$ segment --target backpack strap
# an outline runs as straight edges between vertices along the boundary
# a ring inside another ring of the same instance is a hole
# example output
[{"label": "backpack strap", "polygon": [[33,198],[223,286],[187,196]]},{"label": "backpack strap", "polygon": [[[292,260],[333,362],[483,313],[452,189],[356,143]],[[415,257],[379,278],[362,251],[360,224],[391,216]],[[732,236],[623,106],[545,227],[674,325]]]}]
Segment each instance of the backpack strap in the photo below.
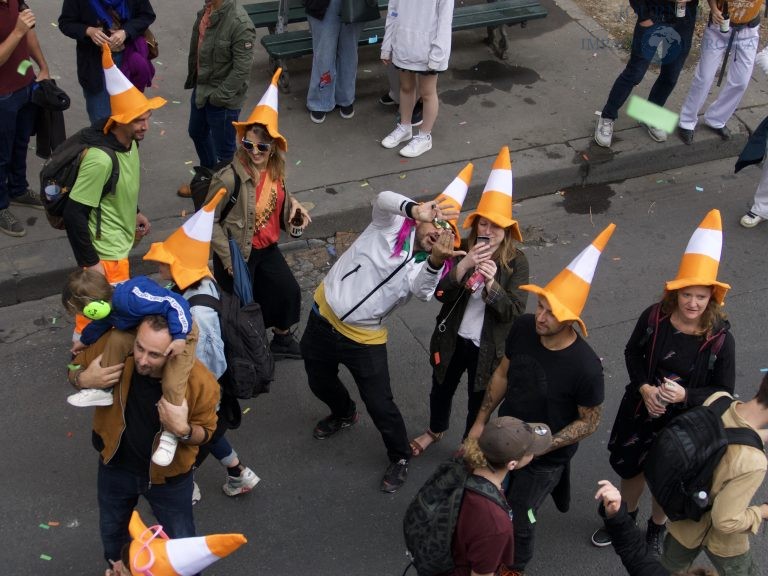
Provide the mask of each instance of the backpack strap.
[{"label": "backpack strap", "polygon": [[[750,446],[764,451],[764,444],[758,433],[751,429],[741,427],[737,428],[725,427],[724,429],[728,440],[728,444],[736,444]],[[721,419],[727,409],[735,402],[731,396],[722,396],[710,404],[708,408]]]},{"label": "backpack strap", "polygon": [[483,496],[496,504],[509,514],[511,510],[509,504],[497,488],[493,484],[479,480],[474,474],[470,474],[465,481],[464,489]]},{"label": "backpack strap", "polygon": [[221,300],[214,297],[208,294],[198,294],[189,298],[188,303],[190,307],[199,306],[205,306],[214,309],[221,316]]},{"label": "backpack strap", "polygon": [[237,172],[232,164],[229,165],[232,171],[234,179],[234,187],[229,199],[220,212],[219,223],[222,224],[239,199],[239,195],[241,186],[241,180]]},{"label": "backpack strap", "polygon": [[[721,330],[721,332],[711,340],[709,346],[709,355],[707,369],[710,371],[714,370],[714,367],[717,360],[719,351],[721,350],[725,340],[726,336],[725,330]],[[707,342],[703,345],[706,346]]]}]

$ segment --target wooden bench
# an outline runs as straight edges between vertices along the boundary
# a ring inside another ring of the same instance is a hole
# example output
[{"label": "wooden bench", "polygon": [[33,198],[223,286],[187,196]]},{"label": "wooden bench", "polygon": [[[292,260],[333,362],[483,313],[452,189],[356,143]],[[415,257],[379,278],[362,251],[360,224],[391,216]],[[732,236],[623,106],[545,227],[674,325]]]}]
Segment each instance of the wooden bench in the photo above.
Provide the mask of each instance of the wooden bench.
[{"label": "wooden bench", "polygon": [[[244,9],[248,14],[256,28],[267,28],[271,34],[275,34],[275,29],[278,22],[279,10],[279,1],[275,0],[242,5]],[[284,24],[303,22],[307,20],[306,12],[302,4],[301,0],[283,0],[287,2],[287,16]],[[388,0],[378,0],[380,10],[386,10],[388,4]]]},{"label": "wooden bench", "polygon": [[[524,25],[527,21],[547,17],[547,12],[537,0],[501,0],[490,3],[455,7],[452,27],[453,31],[518,24]],[[264,36],[260,41],[272,59],[289,59],[312,54],[312,38],[309,30],[298,30]],[[385,18],[366,23],[359,41],[359,45],[377,44],[383,41]]]}]

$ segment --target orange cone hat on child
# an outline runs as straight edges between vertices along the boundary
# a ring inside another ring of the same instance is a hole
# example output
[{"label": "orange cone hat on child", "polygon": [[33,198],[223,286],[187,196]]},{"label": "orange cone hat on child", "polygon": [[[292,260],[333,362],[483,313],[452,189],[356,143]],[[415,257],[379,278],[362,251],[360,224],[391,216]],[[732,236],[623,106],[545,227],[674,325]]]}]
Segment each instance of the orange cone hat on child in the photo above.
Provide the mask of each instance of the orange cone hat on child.
[{"label": "orange cone hat on child", "polygon": [[[468,163],[453,180],[435,200],[438,203],[444,202],[454,209],[460,212],[466,196],[473,172],[473,163]],[[455,219],[447,220],[451,226],[455,235],[454,244],[457,249],[460,246],[461,238],[458,227],[458,215]]]},{"label": "orange cone hat on child", "polygon": [[512,218],[513,176],[509,148],[505,145],[500,151],[494,163],[476,210],[468,216],[463,225],[464,228],[470,228],[474,220],[479,217],[483,217],[503,228],[513,227],[513,235],[519,242],[523,239],[517,221]]},{"label": "orange cone hat on child", "polygon": [[713,209],[707,214],[693,234],[682,258],[676,278],[666,283],[665,290],[670,291],[697,285],[711,286],[713,290],[712,295],[715,301],[722,305],[730,285],[717,281],[717,276],[722,248],[722,230],[721,215],[718,209]]},{"label": "orange cone hat on child", "polygon": [[188,538],[170,539],[162,530],[162,526],[147,527],[140,518],[138,512],[134,510],[129,525],[129,531],[133,540],[130,545],[130,571],[133,576],[191,576],[200,572],[218,560],[227,556],[247,542],[243,534],[222,534]]},{"label": "orange cone hat on child", "polygon": [[166,104],[166,100],[160,97],[148,98],[134,86],[114,63],[109,46],[106,42],[102,45],[102,64],[104,71],[106,89],[110,96],[111,115],[104,128],[104,133],[107,134],[113,123],[127,124],[149,111],[157,109]]},{"label": "orange cone hat on child", "polygon": [[600,233],[590,245],[586,248],[544,288],[534,285],[521,285],[520,288],[546,298],[556,319],[560,322],[574,321],[578,323],[584,336],[587,336],[587,329],[580,316],[588,297],[593,277],[601,254],[616,227],[612,222]]},{"label": "orange cone hat on child", "polygon": [[208,264],[215,209],[219,202],[226,194],[226,188],[221,188],[209,202],[200,210],[194,214],[178,229],[169,236],[164,242],[153,242],[143,259],[168,264],[174,281],[180,290],[184,290],[189,286],[203,278],[212,276]]},{"label": "orange cone hat on child", "polygon": [[265,126],[268,133],[274,139],[281,150],[287,151],[287,140],[278,132],[278,89],[277,84],[283,68],[278,68],[274,74],[270,85],[262,97],[245,122],[240,122],[236,121],[231,124],[236,128],[238,143],[245,135],[247,126],[254,124],[260,124]]}]

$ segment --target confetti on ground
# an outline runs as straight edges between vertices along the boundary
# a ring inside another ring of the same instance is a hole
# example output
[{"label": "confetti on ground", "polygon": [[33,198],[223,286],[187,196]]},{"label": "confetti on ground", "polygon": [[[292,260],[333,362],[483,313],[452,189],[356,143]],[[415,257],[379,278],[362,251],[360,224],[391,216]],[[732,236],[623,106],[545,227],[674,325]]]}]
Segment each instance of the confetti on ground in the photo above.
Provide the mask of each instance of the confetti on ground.
[{"label": "confetti on ground", "polygon": [[762,373],[768,373],[768,368],[761,368],[760,371]]},{"label": "confetti on ground", "polygon": [[379,36],[375,35],[368,38],[368,43],[371,44],[376,44],[378,41],[378,37]]},{"label": "confetti on ground", "polygon": [[529,509],[527,514],[528,514],[529,523],[534,524],[536,523],[536,520],[533,509]]},{"label": "confetti on ground", "polygon": [[613,259],[614,261],[618,261],[622,259],[619,257],[614,257]]},{"label": "confetti on ground", "polygon": [[704,190],[704,188],[700,186],[695,186],[696,191],[699,192],[703,192]]},{"label": "confetti on ground", "polygon": [[24,76],[32,65],[31,61],[27,59],[25,59],[20,62],[17,68],[17,70],[18,74]]},{"label": "confetti on ground", "polygon": [[163,65],[163,63],[159,61],[155,61],[155,63],[159,65]]},{"label": "confetti on ground", "polygon": [[399,177],[402,181],[402,179],[406,179],[407,178],[407,174],[403,173],[401,173],[400,175],[399,173]]},{"label": "confetti on ground", "polygon": [[51,25],[55,27],[58,27],[57,23],[53,22],[51,22]]},{"label": "confetti on ground", "polygon": [[404,159],[400,159],[399,162],[405,164],[403,163],[408,163],[408,160]]},{"label": "confetti on ground", "polygon": [[371,73],[371,70],[369,69],[363,69],[363,72],[367,73]]},{"label": "confetti on ground", "polygon": [[56,324],[57,320],[56,316],[51,318],[51,322],[54,326]]},{"label": "confetti on ground", "polygon": [[195,175],[195,171],[191,169],[189,170],[190,174],[194,176]]},{"label": "confetti on ground", "polygon": [[41,560],[50,561],[52,560],[52,557],[46,554],[41,554],[40,557]]},{"label": "confetti on ground", "polygon": [[67,438],[71,438],[73,437],[73,433],[71,431],[66,433],[67,437]]},{"label": "confetti on ground", "polygon": [[186,217],[186,210],[182,210],[181,212],[181,216],[182,218]]},{"label": "confetti on ground", "polygon": [[362,181],[360,185],[361,187],[365,187],[369,186],[369,185],[368,181]]},{"label": "confetti on ground", "polygon": [[663,183],[667,182],[666,181],[662,179],[660,179],[656,180],[657,185],[658,184]]},{"label": "confetti on ground", "polygon": [[79,527],[80,524],[78,520],[76,519],[73,520],[67,523],[66,527],[69,528],[75,528]]},{"label": "confetti on ground", "polygon": [[632,95],[626,110],[627,115],[641,122],[669,133],[673,132],[676,128],[679,116],[675,113],[635,95]]},{"label": "confetti on ground", "polygon": [[589,158],[587,154],[583,152],[582,157],[585,161],[589,161]]},{"label": "confetti on ground", "polygon": [[245,407],[247,408],[243,409],[242,413],[245,414],[246,414],[250,411],[250,407]]},{"label": "confetti on ground", "polygon": [[49,530],[50,528],[49,524],[41,523],[39,524],[39,528],[46,530]]},{"label": "confetti on ground", "polygon": [[164,136],[166,134],[166,130],[162,129],[160,132],[160,136]]},{"label": "confetti on ground", "polygon": [[184,163],[185,165],[189,165],[193,164],[194,161],[190,161],[192,160],[188,161],[185,161]]},{"label": "confetti on ground", "polygon": [[463,121],[459,123],[459,126],[462,126],[467,124],[467,122],[465,121]]},{"label": "confetti on ground", "polygon": [[297,160],[295,164],[296,166],[300,165],[302,161],[301,160]]},{"label": "confetti on ground", "polygon": [[172,103],[175,104],[181,104],[181,101],[175,100],[173,100]]},{"label": "confetti on ground", "polygon": [[60,526],[60,523],[57,521],[48,521],[48,523],[47,524],[52,527],[56,527]]}]

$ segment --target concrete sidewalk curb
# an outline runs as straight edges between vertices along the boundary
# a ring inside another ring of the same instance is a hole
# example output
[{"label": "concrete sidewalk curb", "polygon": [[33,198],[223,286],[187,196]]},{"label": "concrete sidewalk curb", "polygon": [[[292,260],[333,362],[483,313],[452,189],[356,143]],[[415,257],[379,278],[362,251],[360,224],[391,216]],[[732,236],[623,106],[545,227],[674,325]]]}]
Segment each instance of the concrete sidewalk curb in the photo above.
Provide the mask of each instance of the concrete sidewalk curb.
[{"label": "concrete sidewalk curb", "polygon": [[[738,155],[750,133],[768,113],[768,105],[739,109],[729,124],[734,136],[726,142],[704,127],[698,127],[693,145],[685,146],[674,133],[664,144],[654,143],[640,126],[615,132],[612,149],[599,148],[590,137],[511,151],[513,161],[515,202],[582,186],[614,182]],[[402,191],[417,200],[432,199],[447,185],[464,166],[465,161],[384,175],[362,181],[341,182],[316,189],[294,191],[301,201],[314,203],[316,208],[312,213],[313,222],[304,239],[289,239],[280,246],[285,250],[295,250],[312,246],[340,230],[359,231],[370,221],[370,202],[382,189]],[[0,250],[0,307],[50,296],[59,292],[68,274],[74,267],[70,248],[63,235],[57,238]],[[474,175],[463,210],[471,210],[477,205],[495,155],[474,159]],[[150,242],[144,241],[135,248],[130,257],[133,274],[153,273],[155,265],[141,261]],[[170,217],[153,222],[152,242],[165,238],[181,224],[181,217]]]}]

